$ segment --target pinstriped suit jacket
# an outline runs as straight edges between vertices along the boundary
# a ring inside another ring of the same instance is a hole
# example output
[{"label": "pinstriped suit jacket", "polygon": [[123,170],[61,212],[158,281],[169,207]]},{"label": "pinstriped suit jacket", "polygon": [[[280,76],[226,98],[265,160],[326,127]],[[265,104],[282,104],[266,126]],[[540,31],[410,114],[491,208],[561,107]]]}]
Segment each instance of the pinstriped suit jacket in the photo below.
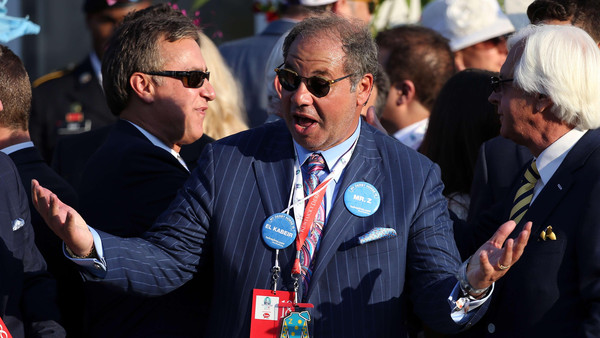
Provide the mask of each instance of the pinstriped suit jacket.
[{"label": "pinstriped suit jacket", "polygon": [[[304,298],[313,305],[311,333],[318,337],[340,336],[359,337],[404,336],[406,332],[405,300],[410,296],[417,312],[428,325],[439,330],[452,331],[460,328],[450,319],[447,298],[456,282],[453,274],[459,263],[458,254],[454,241],[438,167],[423,156],[363,123],[358,143],[342,179],[338,196],[334,202],[322,236],[309,291]],[[168,209],[142,238],[123,239],[101,233],[108,270],[103,281],[125,289],[148,295],[166,293],[193,278],[214,278],[215,285],[209,332],[209,336],[228,337],[249,336],[252,288],[270,289],[274,251],[266,246],[261,237],[262,222],[269,216],[287,207],[293,172],[294,153],[292,139],[284,123],[280,120],[208,145],[195,171]],[[352,215],[345,207],[342,194],[350,184],[359,181],[366,181],[375,186],[381,195],[381,205],[375,214],[364,218]],[[374,227],[396,228],[397,237],[359,245],[356,238]],[[282,289],[292,290],[292,281],[289,277],[295,249],[291,247],[281,251]],[[196,275],[197,267],[209,260],[214,261],[214,275]]]}]

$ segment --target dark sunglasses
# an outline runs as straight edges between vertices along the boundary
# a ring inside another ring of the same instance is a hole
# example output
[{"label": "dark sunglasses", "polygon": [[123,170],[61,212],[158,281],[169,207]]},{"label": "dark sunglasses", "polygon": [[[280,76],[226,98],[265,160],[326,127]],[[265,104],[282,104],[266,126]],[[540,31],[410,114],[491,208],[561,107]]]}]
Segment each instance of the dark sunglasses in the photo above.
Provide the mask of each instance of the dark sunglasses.
[{"label": "dark sunglasses", "polygon": [[203,72],[205,71],[162,71],[158,72],[147,72],[148,75],[161,76],[176,78],[182,81],[184,87],[191,88],[199,88],[203,86],[205,78],[208,81],[210,76],[210,71]]},{"label": "dark sunglasses", "polygon": [[505,82],[510,82],[514,80],[512,79],[502,79],[496,76],[492,76],[490,80],[491,80],[490,85],[491,83],[492,90],[497,93],[501,92],[501,84]]},{"label": "dark sunglasses", "polygon": [[349,74],[334,80],[328,80],[319,76],[305,77],[299,75],[292,70],[281,68],[284,64],[274,69],[277,74],[279,81],[283,88],[288,91],[294,91],[298,89],[302,79],[306,79],[306,85],[309,92],[319,98],[326,96],[329,93],[331,85],[337,82],[349,77],[354,74]]}]

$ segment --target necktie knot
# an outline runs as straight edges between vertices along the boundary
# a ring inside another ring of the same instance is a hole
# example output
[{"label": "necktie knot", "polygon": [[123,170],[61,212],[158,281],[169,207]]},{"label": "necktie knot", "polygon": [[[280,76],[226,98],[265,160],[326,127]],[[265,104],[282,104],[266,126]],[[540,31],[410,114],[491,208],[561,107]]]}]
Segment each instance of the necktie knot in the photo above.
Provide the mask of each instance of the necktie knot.
[{"label": "necktie knot", "polygon": [[308,158],[306,162],[307,173],[310,174],[317,173],[325,168],[326,164],[324,159],[322,155],[319,153],[312,153]]},{"label": "necktie knot", "polygon": [[525,176],[525,180],[530,183],[535,184],[540,177],[535,160],[533,160],[530,165],[527,169],[524,176]]}]

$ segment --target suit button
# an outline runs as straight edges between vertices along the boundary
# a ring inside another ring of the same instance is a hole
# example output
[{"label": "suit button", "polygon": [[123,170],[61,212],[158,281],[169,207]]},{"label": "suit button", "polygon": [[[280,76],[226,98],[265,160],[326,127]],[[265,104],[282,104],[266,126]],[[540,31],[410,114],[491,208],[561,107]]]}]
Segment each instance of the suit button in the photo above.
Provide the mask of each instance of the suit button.
[{"label": "suit button", "polygon": [[495,325],[493,323],[489,323],[487,329],[488,327],[488,332],[490,333],[494,333],[495,331]]},{"label": "suit button", "polygon": [[101,269],[101,265],[98,263],[94,263],[94,267],[99,270]]}]

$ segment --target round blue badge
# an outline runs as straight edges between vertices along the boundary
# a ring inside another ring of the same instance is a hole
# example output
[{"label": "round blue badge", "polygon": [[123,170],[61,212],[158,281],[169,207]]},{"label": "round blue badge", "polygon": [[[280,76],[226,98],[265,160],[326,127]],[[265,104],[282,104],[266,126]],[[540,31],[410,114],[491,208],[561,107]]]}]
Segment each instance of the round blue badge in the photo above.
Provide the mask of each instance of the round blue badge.
[{"label": "round blue badge", "polygon": [[366,217],[375,213],[379,208],[381,199],[379,193],[375,187],[369,183],[365,182],[355,182],[347,188],[344,194],[344,201],[347,208],[354,215],[361,217]]},{"label": "round blue badge", "polygon": [[296,228],[294,219],[290,215],[282,213],[277,213],[272,215],[263,223],[262,234],[263,239],[268,246],[274,249],[282,249],[288,247],[296,239]]}]

